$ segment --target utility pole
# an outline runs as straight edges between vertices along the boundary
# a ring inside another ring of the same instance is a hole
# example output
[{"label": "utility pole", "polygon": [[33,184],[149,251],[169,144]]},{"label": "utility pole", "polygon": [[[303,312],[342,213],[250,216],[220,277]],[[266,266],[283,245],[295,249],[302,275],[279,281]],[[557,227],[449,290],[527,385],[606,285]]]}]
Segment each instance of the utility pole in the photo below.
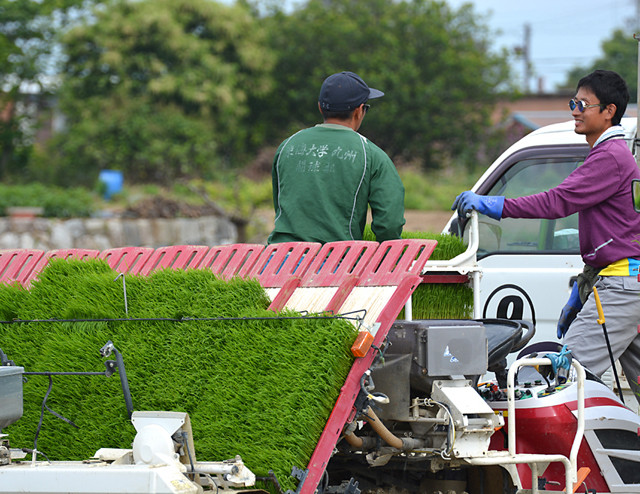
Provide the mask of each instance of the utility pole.
[{"label": "utility pole", "polygon": [[[524,26],[524,36],[522,45],[514,47],[514,52],[516,56],[522,58],[524,65],[522,80],[523,91],[526,93],[530,92],[529,86],[532,75],[531,67],[532,67],[530,55],[531,51],[530,49],[531,37],[531,26],[527,22]],[[640,2],[640,0],[636,1]]]},{"label": "utility pole", "polygon": [[531,27],[529,23],[525,23],[524,28],[523,55],[524,65],[524,89],[526,93],[530,92],[531,66],[530,52],[531,34]]}]

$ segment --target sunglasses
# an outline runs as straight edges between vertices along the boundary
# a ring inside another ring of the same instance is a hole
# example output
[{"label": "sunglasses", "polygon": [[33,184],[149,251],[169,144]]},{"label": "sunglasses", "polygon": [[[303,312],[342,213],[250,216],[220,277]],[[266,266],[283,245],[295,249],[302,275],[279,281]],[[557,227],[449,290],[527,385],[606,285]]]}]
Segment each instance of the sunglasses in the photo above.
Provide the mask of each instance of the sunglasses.
[{"label": "sunglasses", "polygon": [[581,100],[571,99],[569,102],[569,106],[572,112],[577,106],[579,112],[583,113],[585,109],[593,107],[606,107],[606,105],[604,104],[587,104],[585,101]]},{"label": "sunglasses", "polygon": [[370,105],[368,104],[363,104],[363,110],[365,114],[367,113],[370,108]]}]

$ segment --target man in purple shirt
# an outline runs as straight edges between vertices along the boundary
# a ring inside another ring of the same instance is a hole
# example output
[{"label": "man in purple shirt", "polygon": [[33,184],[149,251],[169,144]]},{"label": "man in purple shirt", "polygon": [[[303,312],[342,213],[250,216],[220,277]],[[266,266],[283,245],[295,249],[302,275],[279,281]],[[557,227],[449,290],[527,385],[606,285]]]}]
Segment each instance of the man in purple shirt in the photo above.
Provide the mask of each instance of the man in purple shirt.
[{"label": "man in purple shirt", "polygon": [[638,278],[640,262],[640,216],[634,209],[632,197],[632,181],[640,178],[640,171],[626,143],[620,122],[630,98],[625,81],[616,72],[597,70],[579,80],[576,95],[569,103],[575,123],[575,132],[585,136],[591,149],[583,164],[570,174],[560,185],[544,192],[520,198],[507,198],[500,196],[481,196],[467,190],[457,197],[452,207],[462,216],[473,209],[492,218],[532,218],[555,219],[565,217],[577,212],[579,216],[579,245],[585,267],[573,289],[567,305],[563,308],[558,325],[558,335],[582,364],[598,376],[602,375],[610,366],[607,344],[598,317],[592,286],[596,286],[602,304],[613,357],[619,360],[637,399],[640,404],[640,336],[638,332],[640,320],[640,282]]}]

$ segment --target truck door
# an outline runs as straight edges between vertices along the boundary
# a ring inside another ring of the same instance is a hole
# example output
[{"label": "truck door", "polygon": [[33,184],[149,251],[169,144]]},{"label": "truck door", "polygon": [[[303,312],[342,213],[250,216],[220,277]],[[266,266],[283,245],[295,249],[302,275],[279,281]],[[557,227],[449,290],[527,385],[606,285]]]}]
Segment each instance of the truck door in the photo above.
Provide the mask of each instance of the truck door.
[{"label": "truck door", "polygon": [[[583,264],[579,254],[578,233],[578,214],[556,220],[534,219],[504,219],[496,221],[481,214],[480,220],[478,260],[483,272],[480,284],[480,297],[483,317],[495,317],[535,321],[536,334],[532,343],[546,341],[557,342],[556,327],[560,311],[568,299],[573,281],[582,270]],[[585,146],[561,146],[555,147],[523,149],[510,156],[489,175],[477,189],[480,194],[519,197],[545,191],[559,184],[578,166],[583,162],[589,149]]]}]

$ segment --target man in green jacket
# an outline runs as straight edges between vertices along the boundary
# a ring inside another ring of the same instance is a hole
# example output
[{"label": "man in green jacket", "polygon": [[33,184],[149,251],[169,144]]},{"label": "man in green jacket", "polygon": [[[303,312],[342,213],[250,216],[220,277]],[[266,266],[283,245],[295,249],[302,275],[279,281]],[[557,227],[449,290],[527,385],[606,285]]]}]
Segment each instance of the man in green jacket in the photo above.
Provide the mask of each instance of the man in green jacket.
[{"label": "man in green jacket", "polygon": [[404,222],[404,188],[393,162],[379,147],[357,132],[369,108],[368,100],[384,96],[381,91],[371,88],[357,75],[351,72],[341,72],[329,76],[322,84],[318,104],[324,123],[297,132],[284,141],[277,150],[272,170],[275,227],[268,239],[268,243],[299,241],[327,242],[345,240],[361,240],[367,219],[367,209],[370,204],[372,215],[372,229],[378,242],[400,238]]}]

